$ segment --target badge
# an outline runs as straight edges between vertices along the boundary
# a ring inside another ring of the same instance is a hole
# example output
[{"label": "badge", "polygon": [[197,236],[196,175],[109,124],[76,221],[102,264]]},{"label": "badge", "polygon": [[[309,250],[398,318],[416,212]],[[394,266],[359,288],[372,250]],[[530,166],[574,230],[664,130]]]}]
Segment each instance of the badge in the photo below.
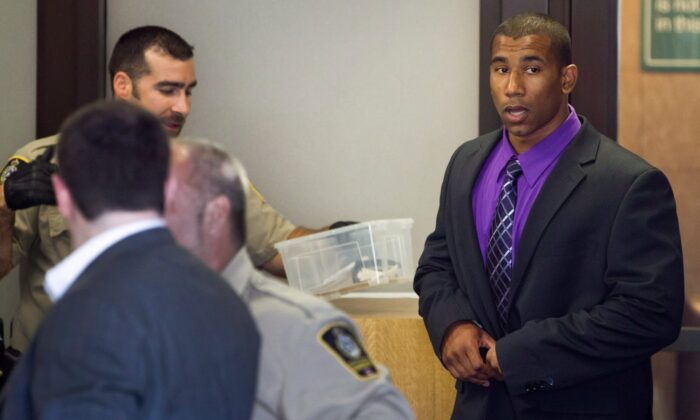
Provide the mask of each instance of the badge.
[{"label": "badge", "polygon": [[12,156],[0,174],[0,183],[4,183],[9,176],[18,170],[19,167],[28,163],[28,161],[21,157],[17,156]]},{"label": "badge", "polygon": [[331,354],[347,369],[358,379],[365,380],[377,377],[379,373],[378,369],[371,360],[359,341],[355,336],[351,329],[343,325],[336,325],[325,327],[319,334],[318,339]]}]

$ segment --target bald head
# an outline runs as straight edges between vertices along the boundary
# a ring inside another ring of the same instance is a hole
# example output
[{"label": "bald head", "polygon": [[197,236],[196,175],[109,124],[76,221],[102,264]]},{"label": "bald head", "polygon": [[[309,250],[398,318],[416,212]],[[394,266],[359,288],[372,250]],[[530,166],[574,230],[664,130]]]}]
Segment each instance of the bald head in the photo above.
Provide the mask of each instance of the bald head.
[{"label": "bald head", "polygon": [[216,271],[221,271],[245,243],[245,187],[247,183],[244,168],[220,146],[208,140],[179,138],[171,141],[171,168],[170,175],[175,185],[175,192],[166,209],[166,220],[177,241],[196,255]]}]

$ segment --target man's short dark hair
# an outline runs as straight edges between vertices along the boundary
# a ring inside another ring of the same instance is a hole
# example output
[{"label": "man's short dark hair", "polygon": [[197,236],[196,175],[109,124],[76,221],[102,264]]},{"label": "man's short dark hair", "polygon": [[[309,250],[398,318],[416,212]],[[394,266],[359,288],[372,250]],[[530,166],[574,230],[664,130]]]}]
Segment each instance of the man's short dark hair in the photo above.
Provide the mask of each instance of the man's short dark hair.
[{"label": "man's short dark hair", "polygon": [[155,210],[162,214],[164,206],[164,185],[168,170],[170,156],[169,149],[169,137],[158,120],[145,110],[123,101],[102,101],[85,106],[67,119],[62,128],[58,143],[59,174],[69,190],[78,208],[87,220],[93,220],[107,211],[120,210],[130,211]]},{"label": "man's short dark hair", "polygon": [[133,29],[123,34],[116,43],[109,62],[109,70],[112,81],[118,71],[124,71],[134,82],[150,71],[145,59],[145,52],[152,48],[164,53],[180,61],[186,61],[193,57],[194,47],[173,31],[159,26],[141,26]]},{"label": "man's short dark hair", "polygon": [[551,42],[551,50],[561,67],[568,65],[572,63],[571,47],[571,39],[567,30],[563,25],[553,18],[547,15],[531,12],[516,15],[502,22],[496,29],[491,40],[491,48],[496,35],[503,35],[515,39],[530,35],[537,35],[549,38]]}]

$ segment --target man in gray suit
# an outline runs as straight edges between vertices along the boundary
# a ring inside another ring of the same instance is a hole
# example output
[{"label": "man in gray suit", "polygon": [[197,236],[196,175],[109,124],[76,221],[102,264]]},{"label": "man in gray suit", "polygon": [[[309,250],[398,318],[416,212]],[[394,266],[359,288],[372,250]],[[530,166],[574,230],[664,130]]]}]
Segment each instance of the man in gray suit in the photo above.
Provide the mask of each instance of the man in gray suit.
[{"label": "man in gray suit", "polygon": [[174,242],[161,217],[166,202],[173,194],[173,183],[165,183],[170,159],[168,137],[158,120],[144,110],[125,102],[113,101],[90,105],[71,117],[63,127],[58,144],[59,174],[53,177],[58,209],[69,225],[75,251],[47,273],[46,288],[54,304],[12,376],[2,398],[2,418],[10,420],[37,419],[245,419],[250,416],[255,390],[259,337],[246,307],[226,283]]}]

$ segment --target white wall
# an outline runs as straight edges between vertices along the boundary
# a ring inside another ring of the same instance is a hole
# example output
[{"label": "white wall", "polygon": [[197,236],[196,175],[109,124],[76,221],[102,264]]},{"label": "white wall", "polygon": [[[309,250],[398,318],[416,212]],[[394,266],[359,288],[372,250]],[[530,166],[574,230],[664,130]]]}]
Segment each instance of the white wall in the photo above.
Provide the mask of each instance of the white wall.
[{"label": "white wall", "polygon": [[[2,95],[0,102],[0,166],[4,166],[6,160],[23,144],[34,139],[35,130],[36,86],[36,76],[37,10],[36,1],[1,1],[0,6],[0,66],[2,76],[0,78],[0,91]],[[18,301],[16,270],[0,282],[0,315],[5,321],[6,335],[9,335],[9,321]]]},{"label": "white wall", "polygon": [[414,217],[413,241],[416,258],[434,224],[441,181],[446,164],[457,145],[478,133],[478,0],[307,0],[303,1],[237,0],[121,0],[108,2],[108,45],[110,50],[121,32],[146,23],[170,27],[194,45],[199,84],[193,96],[193,112],[183,134],[209,137],[224,144],[246,164],[252,180],[269,202],[295,223],[312,227],[325,225],[339,219],[362,220],[402,217]]}]

